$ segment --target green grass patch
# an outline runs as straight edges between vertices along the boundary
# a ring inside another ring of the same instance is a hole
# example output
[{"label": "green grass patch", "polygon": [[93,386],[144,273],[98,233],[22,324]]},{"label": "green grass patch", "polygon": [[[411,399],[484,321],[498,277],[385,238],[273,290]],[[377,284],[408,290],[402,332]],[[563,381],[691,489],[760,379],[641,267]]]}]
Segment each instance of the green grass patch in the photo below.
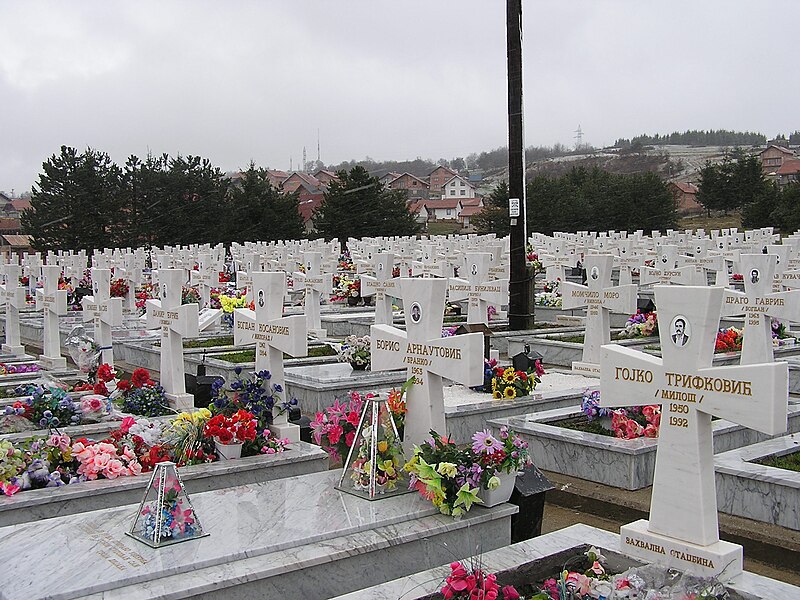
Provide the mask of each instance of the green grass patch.
[{"label": "green grass patch", "polygon": [[233,345],[234,341],[232,336],[221,337],[198,340],[188,340],[183,343],[183,348],[209,348],[213,347]]},{"label": "green grass patch", "polygon": [[427,234],[432,235],[445,235],[458,233],[462,230],[462,225],[456,221],[449,222],[447,221],[441,221],[437,222],[429,222],[427,225]]},{"label": "green grass patch", "polygon": [[[235,364],[255,362],[255,349],[222,354],[215,357],[217,359]],[[313,358],[333,356],[337,354],[335,350],[328,345],[322,345],[309,348],[307,357]],[[284,353],[284,359],[289,359],[292,357]]]},{"label": "green grass patch", "polygon": [[760,464],[767,466],[794,471],[800,472],[800,451],[781,456],[777,456],[773,455],[757,461]]}]

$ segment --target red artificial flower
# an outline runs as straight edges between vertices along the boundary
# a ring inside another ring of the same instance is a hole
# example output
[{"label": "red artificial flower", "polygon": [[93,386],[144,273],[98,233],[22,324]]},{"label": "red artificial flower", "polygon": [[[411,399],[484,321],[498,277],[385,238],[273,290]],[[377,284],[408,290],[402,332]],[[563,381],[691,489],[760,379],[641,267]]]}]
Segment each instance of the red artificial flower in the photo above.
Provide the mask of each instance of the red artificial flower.
[{"label": "red artificial flower", "polygon": [[132,384],[139,389],[145,385],[152,385],[152,381],[150,379],[150,375],[148,370],[143,368],[137,368],[133,373],[131,379]]},{"label": "red artificial flower", "polygon": [[97,374],[98,379],[105,383],[112,381],[116,375],[113,368],[109,364],[105,363],[98,367]]},{"label": "red artificial flower", "polygon": [[93,388],[93,393],[95,394],[107,396],[109,395],[109,393],[104,382],[100,381],[95,384]]},{"label": "red artificial flower", "polygon": [[117,385],[117,389],[124,392],[124,391],[128,391],[131,387],[131,382],[128,380],[120,380]]}]

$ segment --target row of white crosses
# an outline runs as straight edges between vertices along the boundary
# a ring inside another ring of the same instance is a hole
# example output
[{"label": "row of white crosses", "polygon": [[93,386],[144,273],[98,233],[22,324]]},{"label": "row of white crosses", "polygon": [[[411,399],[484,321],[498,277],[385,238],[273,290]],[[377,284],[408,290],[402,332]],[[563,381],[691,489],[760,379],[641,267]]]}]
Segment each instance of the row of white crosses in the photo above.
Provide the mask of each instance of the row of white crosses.
[{"label": "row of white crosses", "polygon": [[[740,366],[712,367],[715,339],[726,295],[723,287],[680,287],[658,285],[654,289],[659,312],[662,359],[619,345],[603,345],[601,359],[601,405],[612,407],[661,404],[661,419],[649,521],[641,520],[621,527],[621,545],[625,553],[653,562],[659,562],[707,576],[723,574],[726,580],[742,572],[742,547],[719,540],[713,457],[711,418],[717,416],[770,435],[785,431],[788,405],[788,368],[786,363],[749,364]],[[754,268],[763,267],[768,275],[769,263]]]},{"label": "row of white crosses", "polygon": [[118,327],[122,325],[123,298],[110,297],[111,269],[91,268],[93,296],[83,296],[81,301],[83,310],[83,322],[93,322],[95,342],[100,348],[102,362],[108,364],[113,368],[114,364],[112,340],[112,327]]},{"label": "row of white crosses", "polygon": [[14,356],[21,356],[25,354],[25,350],[21,343],[19,321],[19,310],[25,306],[26,296],[26,290],[19,286],[21,267],[17,265],[9,264],[3,266],[2,270],[4,281],[0,295],[0,301],[5,307],[5,342],[2,346],[2,353]]},{"label": "row of white crosses", "polygon": [[60,343],[59,317],[65,315],[67,310],[67,291],[59,289],[59,281],[61,274],[61,267],[57,265],[43,265],[41,269],[44,280],[43,287],[36,290],[36,310],[43,310],[43,353],[39,358],[41,365],[48,370],[66,369],[66,359],[61,356]]}]

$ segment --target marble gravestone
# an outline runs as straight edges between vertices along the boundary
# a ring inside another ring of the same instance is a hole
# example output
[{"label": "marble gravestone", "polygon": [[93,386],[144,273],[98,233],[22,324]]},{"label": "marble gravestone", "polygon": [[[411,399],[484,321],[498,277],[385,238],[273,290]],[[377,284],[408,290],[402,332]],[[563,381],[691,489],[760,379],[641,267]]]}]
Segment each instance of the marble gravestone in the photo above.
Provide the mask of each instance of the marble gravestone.
[{"label": "marble gravestone", "polygon": [[681,267],[677,267],[678,253],[678,248],[674,245],[663,245],[658,248],[657,252],[656,263],[654,267],[644,267],[641,272],[640,279],[640,285],[646,285],[658,283],[663,285],[672,284],[689,285],[693,279],[694,267],[690,266]]},{"label": "marble gravestone", "polygon": [[65,315],[67,310],[67,291],[58,289],[61,267],[54,265],[46,265],[41,267],[44,278],[44,287],[36,290],[36,310],[43,310],[43,323],[44,329],[43,354],[38,358],[45,369],[53,370],[66,368],[66,359],[61,356],[60,345],[59,317]]},{"label": "marble gravestone", "polygon": [[2,353],[15,356],[22,356],[26,353],[24,347],[21,343],[19,321],[19,309],[25,306],[26,293],[24,288],[19,286],[19,280],[21,269],[18,265],[7,264],[1,268],[6,282],[0,287],[0,303],[5,305],[5,341],[2,345]]},{"label": "marble gravestone", "polygon": [[238,290],[245,290],[245,299],[248,304],[254,300],[253,293],[253,273],[262,271],[261,266],[261,255],[256,252],[244,252],[241,267],[236,273],[236,286]]},{"label": "marble gravestone", "polygon": [[198,253],[198,270],[191,270],[191,283],[198,286],[198,290],[201,298],[201,308],[209,307],[211,289],[219,284],[219,265],[213,261],[213,257],[211,253]]},{"label": "marble gravestone", "polygon": [[777,256],[772,254],[741,254],[740,263],[743,273],[744,293],[726,289],[722,316],[744,314],[744,319],[741,364],[755,364],[768,363],[774,361],[774,351],[772,339],[772,325],[771,318],[796,322],[800,319],[800,290],[772,292],[774,276],[777,263]]},{"label": "marble gravestone", "polygon": [[372,264],[372,269],[375,275],[361,275],[361,296],[366,297],[374,296],[375,314],[375,324],[391,325],[393,321],[393,298],[397,293],[397,285],[398,279],[393,277],[394,259],[394,254],[387,252],[373,253]]},{"label": "marble gravestone", "polygon": [[307,322],[307,329],[308,335],[321,339],[326,337],[327,331],[321,327],[320,306],[321,295],[330,295],[332,280],[330,275],[322,273],[321,268],[322,256],[321,252],[304,252],[305,273],[299,272],[294,273],[294,280],[302,283],[305,294],[304,301],[304,311]]},{"label": "marble gravestone", "polygon": [[492,258],[491,254],[487,253],[470,252],[465,255],[461,267],[466,274],[466,278],[449,278],[448,283],[448,294],[451,301],[468,300],[467,324],[488,324],[488,304],[500,305],[508,303],[508,280],[489,280],[488,273]]},{"label": "marble gravestone", "polygon": [[107,269],[92,268],[91,273],[92,278],[93,296],[84,296],[81,301],[83,309],[83,322],[93,321],[95,341],[101,352],[101,360],[113,368],[114,364],[112,340],[112,327],[118,327],[122,325],[122,319],[123,299],[110,297],[111,270]]},{"label": "marble gravestone", "polygon": [[371,371],[378,371],[407,368],[408,378],[415,377],[414,383],[408,390],[406,400],[408,412],[405,423],[404,449],[408,452],[428,438],[431,428],[440,433],[446,433],[443,393],[443,377],[467,386],[480,385],[483,380],[483,334],[474,333],[442,338],[441,333],[447,283],[446,279],[415,279],[403,278],[398,281],[405,310],[406,331],[387,325],[372,325],[371,330]]},{"label": "marble gravestone", "polygon": [[687,287],[655,286],[655,296],[659,311],[662,359],[622,346],[608,345],[602,346],[601,371],[601,405],[608,406],[661,405],[661,420],[649,519],[637,521],[621,528],[621,546],[627,554],[707,576],[715,575],[727,580],[742,573],[742,547],[719,539],[712,441],[711,418],[716,416],[770,435],[778,434],[786,429],[788,402],[788,368],[786,363],[712,367],[714,345],[724,298],[724,289],[720,287]]},{"label": "marble gravestone", "polygon": [[139,314],[136,305],[136,287],[143,282],[142,269],[137,265],[136,256],[132,254],[128,254],[123,257],[122,263],[123,267],[117,270],[117,275],[128,283],[128,290],[123,299],[123,317],[126,319],[133,319],[138,318]]},{"label": "marble gravestone", "polygon": [[683,255],[679,256],[679,264],[682,266],[693,266],[695,270],[692,280],[692,285],[707,285],[708,281],[706,272],[709,271],[715,272],[715,285],[727,287],[729,282],[726,263],[722,256],[716,253],[711,253],[711,240],[705,239],[697,239],[692,242],[690,249],[692,256]]},{"label": "marble gravestone", "polygon": [[630,314],[636,311],[637,299],[637,285],[631,284],[611,287],[611,275],[614,259],[614,255],[604,254],[586,255],[585,264],[587,276],[587,285],[580,285],[565,280],[562,285],[562,304],[565,309],[570,309],[586,306],[585,331],[582,360],[573,362],[572,370],[577,373],[595,376],[600,374],[601,345],[610,343],[610,311]]},{"label": "marble gravestone", "polygon": [[[255,372],[266,370],[271,374],[271,383],[280,387],[280,397],[285,401],[289,400],[284,377],[283,352],[295,357],[307,355],[307,341],[306,320],[304,315],[283,316],[283,299],[285,295],[286,280],[284,272],[251,272],[255,310],[245,309],[234,309],[234,344],[239,345],[256,343],[255,362]],[[278,438],[287,438],[294,442],[300,442],[300,427],[288,422],[288,414],[276,405],[273,409],[273,423],[270,429]]]},{"label": "marble gravestone", "polygon": [[616,254],[613,265],[619,267],[619,285],[628,285],[632,284],[632,273],[633,269],[640,269],[645,259],[643,255],[635,253],[634,240],[630,239],[621,240],[617,243]]},{"label": "marble gravestone", "polygon": [[183,348],[183,337],[195,337],[199,335],[198,304],[181,305],[182,284],[185,274],[184,269],[160,269],[159,276],[160,300],[147,300],[146,304],[148,328],[161,328],[160,367],[161,384],[172,406],[180,410],[193,408],[193,396],[185,391]]}]

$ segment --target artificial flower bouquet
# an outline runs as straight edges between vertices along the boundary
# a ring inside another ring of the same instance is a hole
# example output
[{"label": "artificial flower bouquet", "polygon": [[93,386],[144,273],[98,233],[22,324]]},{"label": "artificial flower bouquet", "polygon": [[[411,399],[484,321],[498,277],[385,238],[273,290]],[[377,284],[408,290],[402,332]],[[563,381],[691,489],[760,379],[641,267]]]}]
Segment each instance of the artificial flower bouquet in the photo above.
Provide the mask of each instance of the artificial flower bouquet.
[{"label": "artificial flower bouquet", "polygon": [[79,424],[83,421],[83,411],[80,403],[75,401],[64,389],[55,385],[37,384],[31,384],[15,390],[18,395],[23,397],[0,411],[0,433],[11,433]]},{"label": "artificial flower bouquet", "polygon": [[192,304],[201,304],[202,302],[199,291],[196,287],[183,287],[181,295],[181,305]]},{"label": "artificial flower bouquet", "polygon": [[476,432],[472,437],[472,451],[475,456],[475,462],[480,465],[489,479],[486,483],[487,489],[492,489],[498,483],[490,480],[499,473],[512,474],[521,470],[532,462],[529,455],[527,442],[506,426],[501,426],[498,437],[487,430]]},{"label": "artificial flower bouquet", "polygon": [[658,334],[658,329],[657,314],[655,311],[651,312],[642,312],[638,309],[637,313],[628,318],[625,328],[619,335],[619,337],[629,338],[654,336]]},{"label": "artificial flower bouquet", "polygon": [[217,379],[212,385],[212,397],[211,409],[214,414],[224,414],[230,416],[240,409],[252,413],[257,420],[259,429],[266,429],[272,422],[274,413],[282,414],[290,410],[290,408],[297,405],[296,399],[281,402],[281,395],[284,391],[281,385],[273,382],[271,373],[267,370],[250,372],[246,377],[242,376],[243,369],[238,366],[234,369],[235,378],[229,386],[229,390],[225,390],[223,380]]},{"label": "artificial flower bouquet", "polygon": [[349,362],[355,368],[360,367],[365,368],[369,367],[371,359],[370,338],[368,335],[360,336],[351,335],[346,337],[338,351],[338,362]]},{"label": "artificial flower bouquet", "polygon": [[247,441],[254,441],[256,436],[257,428],[257,421],[252,413],[243,410],[239,410],[230,417],[223,414],[219,414],[213,417],[205,424],[204,431],[205,436],[213,438],[218,442],[224,445],[243,444]]},{"label": "artificial flower bouquet", "polygon": [[494,366],[492,375],[488,385],[494,399],[513,399],[518,397],[530,395],[540,381],[540,374],[544,374],[544,370],[538,360],[534,369],[527,372],[508,367]]},{"label": "artificial flower bouquet", "polygon": [[551,292],[542,291],[544,292],[539,292],[534,295],[534,302],[536,306],[555,308],[562,308],[562,297],[559,293]]},{"label": "artificial flower bouquet", "polygon": [[616,409],[611,409],[599,406],[600,393],[597,389],[593,391],[585,390],[583,398],[581,408],[589,423],[597,422],[604,431],[599,432],[607,435],[611,435],[623,439],[636,439],[642,437],[654,438],[658,437],[661,417],[661,405],[636,406]]},{"label": "artificial flower bouquet", "polygon": [[365,425],[353,460],[351,478],[355,490],[369,492],[371,470],[375,468],[376,492],[381,493],[397,490],[398,484],[404,480],[402,471],[405,461],[401,446],[385,414],[385,408],[381,405],[379,412],[378,438],[376,445],[376,457],[374,466],[371,460],[371,428]]},{"label": "artificial flower bouquet", "polygon": [[141,415],[147,417],[152,417],[170,414],[174,412],[169,406],[165,391],[162,387],[151,380],[149,371],[143,368],[136,368],[129,380],[124,379],[117,382],[115,391],[111,396],[114,403],[123,413]]},{"label": "artificial flower bouquet", "polygon": [[[170,473],[170,467],[163,468],[160,474],[155,474],[148,496],[141,510],[133,529],[134,536],[154,546],[202,536],[203,531],[187,498],[176,472]],[[164,478],[164,492],[159,505],[159,496],[158,491],[161,486],[161,477]]]},{"label": "artificial flower bouquet", "polygon": [[110,286],[110,296],[113,298],[125,298],[128,294],[130,290],[129,284],[125,279],[121,278],[113,279]]},{"label": "artificial flower bouquet", "polygon": [[735,327],[721,328],[717,334],[715,344],[715,353],[723,353],[741,351],[743,342],[743,330]]}]

